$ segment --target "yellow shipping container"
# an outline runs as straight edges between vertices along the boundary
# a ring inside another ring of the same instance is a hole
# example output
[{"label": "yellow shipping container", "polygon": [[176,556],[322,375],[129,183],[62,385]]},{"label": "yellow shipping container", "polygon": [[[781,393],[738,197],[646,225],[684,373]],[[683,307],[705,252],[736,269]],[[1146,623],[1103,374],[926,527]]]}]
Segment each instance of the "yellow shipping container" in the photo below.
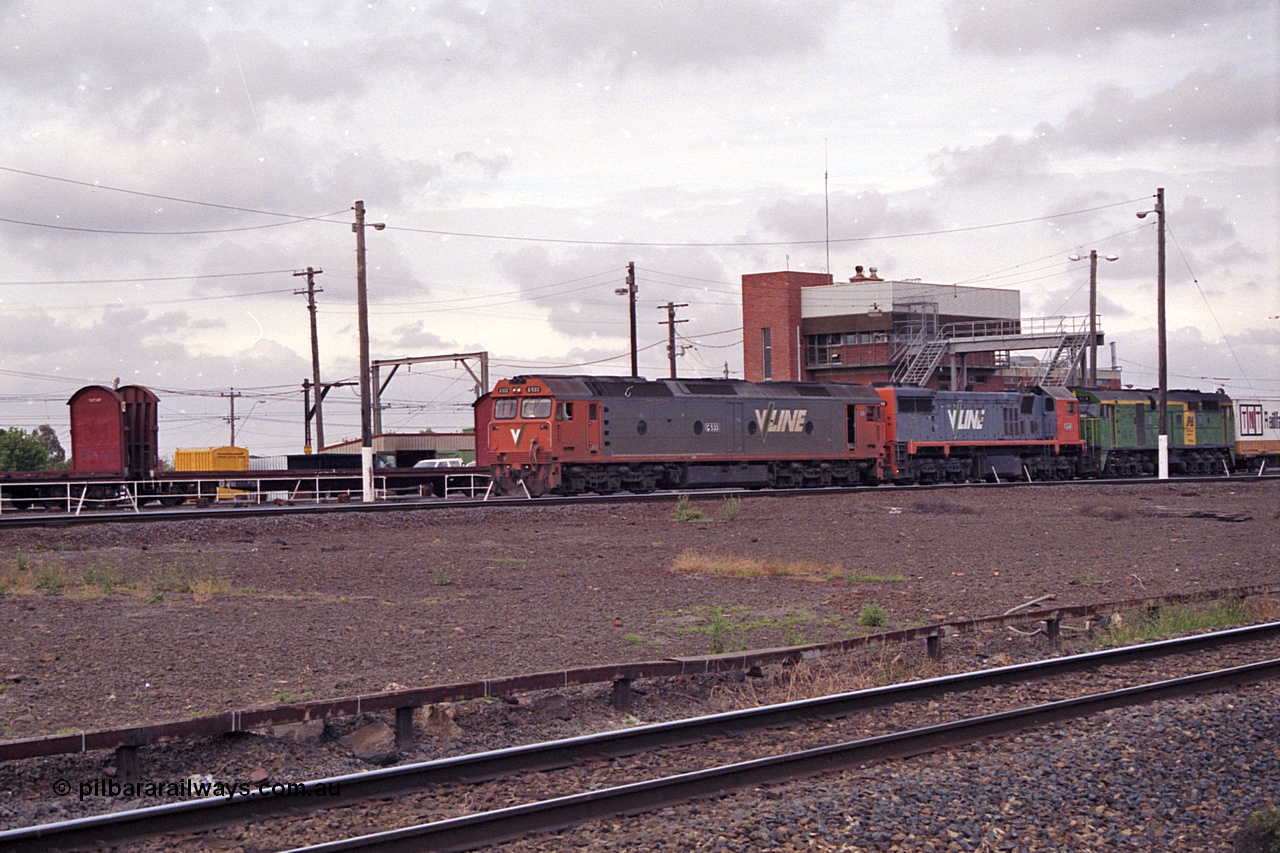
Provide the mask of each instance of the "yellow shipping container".
[{"label": "yellow shipping container", "polygon": [[178,448],[175,452],[174,470],[182,472],[211,471],[245,471],[249,469],[249,452],[247,448],[231,446],[195,448]]}]

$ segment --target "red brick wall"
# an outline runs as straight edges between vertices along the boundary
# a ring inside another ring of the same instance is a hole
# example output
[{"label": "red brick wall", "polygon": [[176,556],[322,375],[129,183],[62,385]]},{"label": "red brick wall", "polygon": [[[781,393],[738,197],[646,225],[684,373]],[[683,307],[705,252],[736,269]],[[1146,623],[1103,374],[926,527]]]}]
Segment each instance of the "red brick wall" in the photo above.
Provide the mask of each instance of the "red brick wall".
[{"label": "red brick wall", "polygon": [[[804,355],[798,351],[801,316],[801,287],[832,284],[830,274],[793,271],[766,272],[742,276],[744,377],[749,381],[781,381],[803,379],[802,366],[798,361]],[[763,376],[762,328],[771,328],[772,376]]]}]

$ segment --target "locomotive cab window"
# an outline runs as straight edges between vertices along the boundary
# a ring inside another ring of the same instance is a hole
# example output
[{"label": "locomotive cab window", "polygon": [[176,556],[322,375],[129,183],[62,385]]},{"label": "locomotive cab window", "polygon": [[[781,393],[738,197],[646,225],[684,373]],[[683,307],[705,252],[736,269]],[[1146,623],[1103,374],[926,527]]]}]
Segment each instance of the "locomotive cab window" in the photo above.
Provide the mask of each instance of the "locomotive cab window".
[{"label": "locomotive cab window", "polygon": [[510,419],[515,418],[518,410],[518,400],[514,398],[502,398],[495,401],[493,411],[493,417],[496,419]]},{"label": "locomotive cab window", "polygon": [[556,408],[556,420],[560,421],[573,420],[573,402],[558,402]]},{"label": "locomotive cab window", "polygon": [[552,405],[551,397],[526,397],[521,402],[520,413],[522,418],[531,419],[540,419],[551,417]]}]

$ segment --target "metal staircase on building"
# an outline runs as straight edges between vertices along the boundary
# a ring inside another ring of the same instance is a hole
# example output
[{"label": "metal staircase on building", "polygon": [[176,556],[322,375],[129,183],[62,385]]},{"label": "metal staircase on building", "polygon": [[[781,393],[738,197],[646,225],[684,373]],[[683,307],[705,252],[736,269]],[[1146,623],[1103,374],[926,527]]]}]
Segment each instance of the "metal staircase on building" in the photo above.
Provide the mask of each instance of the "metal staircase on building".
[{"label": "metal staircase on building", "polygon": [[891,379],[896,384],[923,386],[937,367],[948,346],[948,340],[944,338],[936,338],[924,342],[914,354],[900,362]]},{"label": "metal staircase on building", "polygon": [[1090,339],[1088,333],[1069,333],[1063,335],[1053,356],[1046,362],[1044,371],[1040,377],[1038,384],[1044,386],[1063,386],[1067,384],[1073,371],[1079,362],[1081,354]]}]

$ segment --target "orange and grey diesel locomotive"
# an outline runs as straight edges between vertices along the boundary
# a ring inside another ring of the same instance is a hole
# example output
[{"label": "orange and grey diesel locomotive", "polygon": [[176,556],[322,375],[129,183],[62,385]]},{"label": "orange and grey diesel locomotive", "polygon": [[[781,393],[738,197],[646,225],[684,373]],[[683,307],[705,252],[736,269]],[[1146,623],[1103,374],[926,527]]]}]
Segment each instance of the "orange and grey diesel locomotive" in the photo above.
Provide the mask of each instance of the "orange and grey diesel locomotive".
[{"label": "orange and grey diesel locomotive", "polygon": [[884,476],[884,400],[871,388],[863,385],[777,382],[757,383],[726,379],[678,379],[650,381],[632,377],[562,376],[521,376],[501,381],[476,403],[477,466],[489,468],[499,494],[571,494],[721,486],[792,487],[877,483]]},{"label": "orange and grey diesel locomotive", "polygon": [[503,381],[476,403],[477,465],[489,468],[498,494],[568,494],[727,486],[790,488],[892,482],[911,483],[956,482],[999,478],[1068,479],[1094,472],[1080,432],[1079,403],[1066,388],[1041,388],[999,392],[954,392],[915,387],[876,387],[846,383],[750,382],[724,379],[647,380],[629,377],[522,376]]}]

